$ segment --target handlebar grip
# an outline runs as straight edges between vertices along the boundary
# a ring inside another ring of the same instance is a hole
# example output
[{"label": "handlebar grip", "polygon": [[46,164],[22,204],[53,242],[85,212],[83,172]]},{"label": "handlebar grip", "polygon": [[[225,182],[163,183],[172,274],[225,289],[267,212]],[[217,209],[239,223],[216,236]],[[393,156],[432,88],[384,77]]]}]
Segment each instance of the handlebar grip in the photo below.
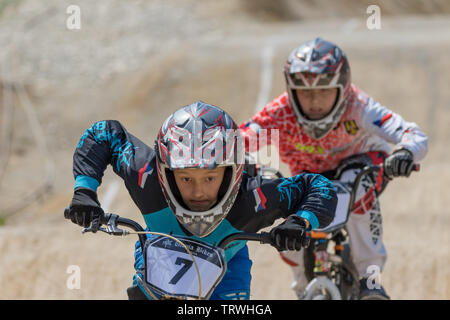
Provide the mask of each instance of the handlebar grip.
[{"label": "handlebar grip", "polygon": [[272,244],[272,239],[270,233],[266,232],[261,232],[260,235],[260,243],[265,244]]}]

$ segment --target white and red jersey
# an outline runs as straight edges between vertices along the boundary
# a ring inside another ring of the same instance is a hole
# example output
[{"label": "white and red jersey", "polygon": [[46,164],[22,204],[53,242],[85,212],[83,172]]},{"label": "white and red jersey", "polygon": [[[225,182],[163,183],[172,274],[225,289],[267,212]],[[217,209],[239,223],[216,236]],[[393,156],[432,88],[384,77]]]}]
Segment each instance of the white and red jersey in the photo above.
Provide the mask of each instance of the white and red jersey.
[{"label": "white and red jersey", "polygon": [[[345,111],[335,128],[322,138],[317,140],[310,137],[305,133],[298,121],[290,104],[287,92],[282,94],[267,105],[247,122],[240,125],[241,132],[246,140],[246,151],[255,152],[264,145],[258,138],[262,129],[267,129],[267,139],[267,143],[278,144],[280,159],[288,164],[293,175],[306,171],[319,173],[335,169],[343,159],[356,154],[372,151],[383,151],[389,154],[391,150],[390,144],[394,145],[394,150],[405,148],[412,152],[416,163],[424,158],[427,152],[427,137],[415,123],[407,122],[399,115],[391,111],[374,100],[352,83],[348,96],[343,103],[346,104]],[[278,143],[270,134],[272,129],[279,129],[279,139]],[[254,139],[260,143],[247,143]]]}]

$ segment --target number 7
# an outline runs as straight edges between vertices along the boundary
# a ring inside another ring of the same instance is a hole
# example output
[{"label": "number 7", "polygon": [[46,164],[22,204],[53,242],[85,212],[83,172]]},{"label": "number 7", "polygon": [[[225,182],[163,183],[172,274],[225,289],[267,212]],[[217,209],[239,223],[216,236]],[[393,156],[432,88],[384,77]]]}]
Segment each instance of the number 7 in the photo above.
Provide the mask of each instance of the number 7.
[{"label": "number 7", "polygon": [[175,262],[176,265],[180,265],[183,264],[183,266],[175,275],[170,281],[169,284],[176,284],[181,278],[191,267],[193,263],[193,261],[186,259],[178,257]]}]

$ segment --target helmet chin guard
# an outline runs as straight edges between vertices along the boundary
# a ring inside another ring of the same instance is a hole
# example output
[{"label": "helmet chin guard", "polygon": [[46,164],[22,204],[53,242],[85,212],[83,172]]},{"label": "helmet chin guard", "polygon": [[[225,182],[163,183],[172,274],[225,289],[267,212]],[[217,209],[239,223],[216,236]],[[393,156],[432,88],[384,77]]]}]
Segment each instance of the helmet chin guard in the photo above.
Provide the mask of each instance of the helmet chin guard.
[{"label": "helmet chin guard", "polygon": [[[194,235],[200,237],[208,236],[222,221],[226,216],[233,205],[240,186],[240,180],[234,189],[230,187],[230,182],[226,182],[224,176],[224,183],[227,184],[226,189],[226,193],[219,198],[217,203],[210,209],[205,211],[192,211],[186,206],[180,196],[176,194],[179,190],[174,190],[173,183],[170,182],[168,171],[171,171],[163,164],[158,167],[158,173],[165,186],[172,186],[167,189],[163,188],[163,192],[166,196],[169,206],[180,224],[188,231]],[[230,181],[236,181],[237,167],[236,165],[231,165],[231,179],[227,179]]]}]

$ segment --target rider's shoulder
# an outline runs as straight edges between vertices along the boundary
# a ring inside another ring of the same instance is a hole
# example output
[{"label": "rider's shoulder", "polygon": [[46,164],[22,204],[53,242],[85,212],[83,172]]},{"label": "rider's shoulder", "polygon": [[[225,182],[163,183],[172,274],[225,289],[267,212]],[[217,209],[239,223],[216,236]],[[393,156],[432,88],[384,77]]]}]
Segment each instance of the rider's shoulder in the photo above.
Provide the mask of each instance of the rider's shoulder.
[{"label": "rider's shoulder", "polygon": [[125,130],[125,126],[120,122],[120,120],[109,119],[106,119],[102,120],[98,120],[93,123],[91,127],[93,129],[98,131],[113,130]]},{"label": "rider's shoulder", "polygon": [[281,94],[268,103],[264,108],[265,111],[271,113],[275,113],[280,111],[280,110],[292,108],[290,106],[288,93],[286,91]]},{"label": "rider's shoulder", "polygon": [[378,103],[359,87],[352,83],[347,94],[345,100],[342,102],[347,105],[345,111],[343,115],[343,119],[353,119],[358,123],[362,121],[373,106],[374,106]]},{"label": "rider's shoulder", "polygon": [[350,86],[348,93],[345,98],[344,103],[347,103],[348,107],[353,108],[363,108],[369,103],[370,97],[366,92],[353,83]]},{"label": "rider's shoulder", "polygon": [[260,175],[252,176],[244,172],[242,176],[242,179],[240,189],[240,193],[244,194],[249,192],[252,193],[256,190],[260,188],[264,185],[274,183],[275,179],[268,179],[264,178]]}]

